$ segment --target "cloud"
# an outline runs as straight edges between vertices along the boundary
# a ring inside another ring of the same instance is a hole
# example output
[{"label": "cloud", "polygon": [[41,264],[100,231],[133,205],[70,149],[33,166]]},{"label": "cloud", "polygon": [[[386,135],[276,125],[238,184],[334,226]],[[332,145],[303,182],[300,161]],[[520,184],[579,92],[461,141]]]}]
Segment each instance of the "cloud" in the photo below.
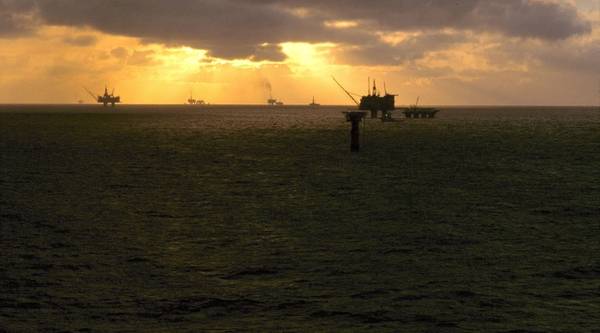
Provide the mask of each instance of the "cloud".
[{"label": "cloud", "polygon": [[283,52],[281,46],[277,45],[269,44],[264,44],[256,47],[253,53],[252,60],[259,61],[263,60],[278,61],[282,61],[286,59],[286,56]]},{"label": "cloud", "polygon": [[151,50],[143,51],[139,51],[137,50],[133,52],[133,53],[129,58],[127,62],[128,65],[139,66],[146,66],[155,65],[159,63],[158,61],[154,59],[155,51]]},{"label": "cloud", "polygon": [[529,64],[530,67],[540,70],[558,72],[566,72],[579,73],[585,75],[596,75],[600,74],[600,44],[597,39],[592,41],[574,40],[567,40],[558,42],[551,44],[529,43],[515,41],[502,43],[498,43],[496,47],[489,49],[489,58],[499,62],[510,60]]},{"label": "cloud", "polygon": [[74,46],[78,46],[82,47],[91,46],[96,44],[98,40],[96,36],[90,35],[80,35],[76,36],[67,36],[63,38],[63,42]]},{"label": "cloud", "polygon": [[129,52],[123,47],[118,47],[111,50],[110,54],[114,57],[121,60],[125,59],[129,56]]},{"label": "cloud", "polygon": [[[134,37],[145,43],[158,43],[170,46],[188,46],[209,51],[204,60],[245,58],[255,61],[284,61],[286,57],[279,44],[286,42],[332,43],[331,54],[337,64],[376,66],[401,66],[405,68],[419,68],[423,76],[431,72],[454,71],[457,57],[466,53],[475,54],[492,65],[504,69],[535,64],[539,68],[584,72],[598,68],[597,38],[582,42],[576,41],[591,32],[591,23],[579,13],[572,1],[538,0],[256,0],[84,0],[0,0],[0,39],[31,34],[41,25],[54,25],[81,28],[91,28],[109,34]],[[123,48],[116,48],[109,52],[111,56],[129,65],[146,66],[158,64],[152,51],[129,51]],[[62,38],[62,42],[75,46],[93,46],[97,41],[92,34],[73,35]],[[465,45],[471,46],[455,53],[444,64],[435,66],[424,64],[423,60],[436,60]],[[503,45],[484,52],[480,50],[489,44]],[[402,35],[398,40],[387,37]]]},{"label": "cloud", "polygon": [[338,20],[359,21],[371,28],[390,31],[409,30],[437,30],[446,28],[484,32],[494,32],[513,37],[537,38],[549,40],[560,39],[590,32],[591,26],[578,12],[576,7],[569,3],[539,0],[392,0],[367,1],[357,0],[333,1],[310,0],[258,0],[263,3],[277,3],[305,9],[314,15]]},{"label": "cloud", "polygon": [[402,65],[423,58],[427,53],[443,49],[449,48],[457,44],[469,41],[469,37],[463,34],[439,32],[431,32],[429,33],[422,33],[409,36],[396,43],[386,43],[378,39],[373,40],[369,43],[357,46],[353,45],[336,49],[333,52],[337,59],[342,63],[358,65]]},{"label": "cloud", "polygon": [[56,64],[52,64],[46,69],[46,73],[48,77],[55,78],[59,78],[69,77],[81,72],[82,68],[81,64],[73,63],[60,63]]},{"label": "cloud", "polygon": [[[14,14],[30,11],[46,24],[82,27],[92,27],[103,32],[140,38],[148,42],[158,42],[168,45],[187,46],[208,50],[210,56],[229,59],[238,58],[248,58],[278,61],[283,59],[283,55],[274,45],[284,42],[332,42],[347,46],[349,50],[376,51],[387,48],[377,42],[376,34],[382,32],[415,31],[433,32],[447,29],[493,33],[511,37],[547,40],[560,40],[590,32],[591,26],[578,12],[574,5],[562,2],[535,0],[374,0],[370,1],[358,0],[185,0],[173,1],[151,0],[115,0],[108,2],[104,0],[1,0],[0,15],[11,17],[1,21],[0,30],[13,33],[19,29]],[[341,29],[330,22],[353,22]],[[384,63],[397,61],[383,56]],[[406,51],[400,47],[397,53]]]},{"label": "cloud", "polygon": [[33,0],[0,0],[0,38],[13,37],[18,37],[30,34],[35,30],[37,24],[32,15],[32,11],[34,4]]},{"label": "cloud", "polygon": [[[182,45],[209,50],[211,56],[225,58],[247,58],[253,56],[264,58],[265,52],[261,46],[265,43],[276,44],[289,40],[301,39],[318,40],[310,36],[318,36],[321,29],[320,24],[299,18],[269,5],[258,5],[252,2],[242,3],[225,0],[209,0],[203,1],[181,0],[176,3],[156,0],[134,1],[113,1],[109,7],[104,0],[71,1],[65,0],[38,0],[38,14],[48,24],[74,26],[90,26],[104,32],[141,38],[148,42],[156,42],[172,45]],[[271,52],[275,59],[281,59],[281,54]]]}]

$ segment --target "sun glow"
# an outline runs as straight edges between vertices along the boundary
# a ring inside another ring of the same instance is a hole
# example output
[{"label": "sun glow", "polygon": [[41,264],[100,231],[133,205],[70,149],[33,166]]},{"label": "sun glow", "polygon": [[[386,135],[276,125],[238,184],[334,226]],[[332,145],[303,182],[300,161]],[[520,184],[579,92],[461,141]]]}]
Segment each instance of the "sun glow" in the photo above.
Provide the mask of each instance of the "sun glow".
[{"label": "sun glow", "polygon": [[339,29],[343,29],[354,28],[359,26],[359,23],[356,21],[336,20],[334,21],[327,21],[324,23],[326,27],[334,28]]},{"label": "sun glow", "polygon": [[283,52],[285,53],[288,58],[286,62],[293,72],[298,75],[317,72],[322,72],[326,71],[328,67],[332,65],[329,58],[329,50],[336,45],[329,43],[312,44],[308,43],[284,43],[281,44]]},{"label": "sun glow", "polygon": [[161,52],[157,53],[156,59],[161,61],[167,66],[173,68],[178,68],[182,71],[186,71],[193,70],[197,69],[201,60],[206,58],[206,54],[207,52],[203,50],[199,50],[187,47],[183,47],[179,48],[162,48]]},{"label": "sun glow", "polygon": [[[184,43],[174,44],[155,42],[145,39],[103,32],[85,26],[75,27],[41,25],[32,33],[11,37],[0,36],[0,103],[34,102],[39,103],[72,103],[93,101],[83,87],[100,94],[106,84],[121,96],[125,103],[185,103],[192,89],[194,97],[212,103],[264,103],[269,96],[265,83],[273,87],[273,95],[287,104],[307,104],[314,95],[320,103],[349,103],[347,96],[332,82],[330,75],[337,77],[350,91],[363,91],[367,77],[386,80],[388,89],[399,94],[398,103],[413,102],[414,96],[427,95],[437,103],[456,103],[486,101],[487,95],[481,95],[478,101],[468,88],[483,85],[494,91],[504,89],[505,96],[514,96],[515,83],[529,84],[524,89],[535,91],[544,99],[553,82],[572,81],[575,74],[586,78],[576,80],[585,91],[593,80],[596,87],[597,75],[585,74],[580,70],[596,65],[596,43],[600,36],[600,7],[595,6],[597,0],[567,0],[582,6],[582,13],[593,26],[591,33],[575,35],[564,41],[554,41],[552,45],[542,40],[503,38],[496,33],[451,29],[382,31],[376,32],[358,27],[371,24],[369,20],[347,20],[335,17],[319,19],[313,22],[333,36],[348,36],[359,30],[368,30],[372,35],[363,42],[342,38],[333,43],[325,36],[322,43],[282,42],[280,38],[259,40],[262,44],[255,45],[255,49],[238,55],[244,59],[226,59],[213,56],[196,41],[194,47],[183,47]],[[305,8],[289,8],[295,18],[310,20],[318,16],[318,12]],[[574,103],[580,103],[578,92],[573,89]],[[226,45],[231,42],[225,38],[221,41]],[[511,85],[499,85],[508,81]]]}]

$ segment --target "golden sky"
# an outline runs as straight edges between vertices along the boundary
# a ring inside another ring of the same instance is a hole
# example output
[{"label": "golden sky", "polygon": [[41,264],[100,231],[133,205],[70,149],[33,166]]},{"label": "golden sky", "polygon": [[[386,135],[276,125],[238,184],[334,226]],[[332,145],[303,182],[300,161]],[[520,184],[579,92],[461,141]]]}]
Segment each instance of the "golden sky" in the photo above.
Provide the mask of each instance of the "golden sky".
[{"label": "golden sky", "polygon": [[384,80],[389,91],[399,95],[397,104],[411,104],[419,95],[425,104],[597,105],[600,92],[600,17],[598,0],[562,1],[539,0],[435,1],[430,2],[398,0],[389,8],[390,1],[371,1],[369,7],[360,7],[364,1],[190,0],[171,1],[103,0],[76,1],[62,0],[0,0],[0,83],[0,103],[75,103],[79,100],[92,101],[82,87],[100,93],[106,84],[120,95],[125,103],[184,103],[190,94],[215,104],[263,104],[269,95],[268,86],[272,87],[272,95],[288,104],[308,104],[313,96],[322,104],[351,104],[331,79],[332,74],[352,92],[366,93],[368,77],[375,78],[382,90]]}]

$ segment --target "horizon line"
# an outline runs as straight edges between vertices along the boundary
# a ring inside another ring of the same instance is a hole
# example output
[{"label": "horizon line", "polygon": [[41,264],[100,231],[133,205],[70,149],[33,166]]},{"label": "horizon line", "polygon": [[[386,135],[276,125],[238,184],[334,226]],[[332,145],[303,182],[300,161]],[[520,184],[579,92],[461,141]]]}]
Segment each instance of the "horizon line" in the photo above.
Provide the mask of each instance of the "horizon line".
[{"label": "horizon line", "polygon": [[[325,108],[355,108],[357,105],[347,104],[321,104],[316,107],[306,104],[291,104],[279,105],[257,104],[209,104],[199,105],[163,103],[119,103],[115,108],[131,106],[147,106],[186,107],[198,109],[216,107],[262,107],[275,109],[279,108],[294,107],[292,108],[304,107],[316,109],[320,107]],[[426,107],[453,108],[462,107],[468,108],[487,107],[546,107],[550,108],[565,107],[590,108],[599,108],[599,105],[579,104],[422,104],[419,106]],[[20,102],[16,103],[0,103],[0,107],[15,106],[76,106],[87,107],[93,106],[105,108],[102,104],[90,103],[56,103],[34,102]],[[402,104],[395,107],[400,108],[413,106],[413,104]]]},{"label": "horizon line", "polygon": [[[124,106],[184,106],[192,108],[203,108],[227,106],[232,106],[241,107],[245,106],[258,107],[262,106],[270,108],[301,107],[312,107],[308,104],[293,104],[275,105],[246,103],[240,103],[222,104],[218,103],[212,104],[196,105],[181,103],[120,103],[115,107]],[[428,107],[588,107],[593,108],[600,107],[600,105],[578,104],[422,104],[419,106]],[[13,102],[1,103],[0,101],[0,106],[82,106],[92,106],[105,107],[101,104],[95,103],[59,103],[37,102]],[[325,107],[348,107],[352,108],[357,106],[350,104],[322,104],[312,108]],[[408,107],[413,106],[413,104],[401,104],[396,107]]]}]

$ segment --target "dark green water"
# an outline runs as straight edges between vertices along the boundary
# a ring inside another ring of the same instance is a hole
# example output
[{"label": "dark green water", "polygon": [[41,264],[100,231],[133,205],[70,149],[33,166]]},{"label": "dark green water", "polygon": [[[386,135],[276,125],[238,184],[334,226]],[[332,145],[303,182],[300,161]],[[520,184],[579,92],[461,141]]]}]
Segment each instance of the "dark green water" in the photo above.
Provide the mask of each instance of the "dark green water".
[{"label": "dark green water", "polygon": [[445,108],[438,119],[385,123],[368,120],[361,154],[349,154],[349,129],[338,109],[235,107],[190,108],[121,106],[114,112],[91,106],[0,106],[0,332],[237,332],[241,331],[522,332],[600,332],[600,111],[582,108]]}]

